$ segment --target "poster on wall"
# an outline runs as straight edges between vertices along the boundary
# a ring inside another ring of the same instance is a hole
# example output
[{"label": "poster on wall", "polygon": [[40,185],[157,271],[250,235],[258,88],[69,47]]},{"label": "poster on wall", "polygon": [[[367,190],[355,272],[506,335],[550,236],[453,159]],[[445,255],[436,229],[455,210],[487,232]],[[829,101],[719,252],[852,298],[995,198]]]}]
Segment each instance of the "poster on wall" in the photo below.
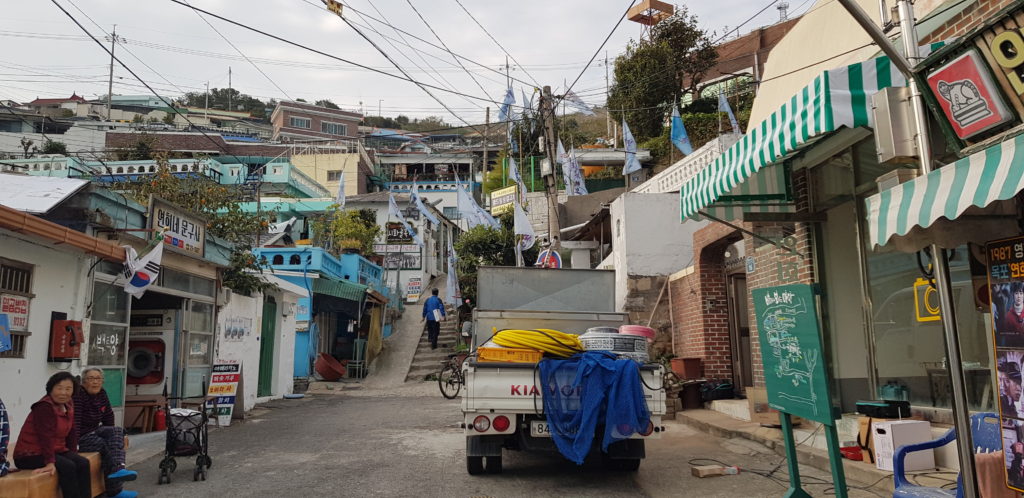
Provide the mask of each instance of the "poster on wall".
[{"label": "poster on wall", "polygon": [[995,348],[999,395],[999,414],[1002,428],[1007,484],[1012,489],[1024,491],[1024,416],[1024,408],[1021,403],[1022,377],[1024,354],[1024,236],[988,243],[986,249],[991,307],[993,341]]},{"label": "poster on wall", "polygon": [[7,351],[12,349],[12,344],[8,314],[0,313],[0,353]]},{"label": "poster on wall", "polygon": [[402,270],[411,269],[420,269],[422,262],[422,254],[418,253],[392,253],[384,255],[384,268],[390,270],[398,269],[400,266]]},{"label": "poster on wall", "polygon": [[419,277],[414,277],[409,279],[407,283],[406,296],[407,302],[417,302],[422,292],[422,279]]},{"label": "poster on wall", "polygon": [[216,398],[207,402],[207,408],[212,410],[216,405],[216,411],[212,414],[211,419],[216,418],[218,426],[224,427],[229,425],[232,417],[234,406],[236,402],[238,385],[241,375],[241,363],[235,362],[224,362],[214,364],[207,395]]},{"label": "poster on wall", "polygon": [[30,299],[24,296],[8,294],[0,294],[0,313],[7,314],[9,321],[10,331],[28,331],[27,325],[29,312]]}]

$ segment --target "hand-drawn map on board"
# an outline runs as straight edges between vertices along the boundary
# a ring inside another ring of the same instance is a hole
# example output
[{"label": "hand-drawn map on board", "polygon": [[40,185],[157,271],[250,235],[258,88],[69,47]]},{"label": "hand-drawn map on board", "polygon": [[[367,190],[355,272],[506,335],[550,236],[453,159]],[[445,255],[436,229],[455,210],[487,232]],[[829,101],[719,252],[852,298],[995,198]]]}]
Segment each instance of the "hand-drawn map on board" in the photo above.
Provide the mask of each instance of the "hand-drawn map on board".
[{"label": "hand-drawn map on board", "polygon": [[814,295],[810,285],[797,284],[752,290],[761,347],[761,354],[769,404],[774,409],[830,425],[835,422],[828,389],[828,379],[824,362]]}]

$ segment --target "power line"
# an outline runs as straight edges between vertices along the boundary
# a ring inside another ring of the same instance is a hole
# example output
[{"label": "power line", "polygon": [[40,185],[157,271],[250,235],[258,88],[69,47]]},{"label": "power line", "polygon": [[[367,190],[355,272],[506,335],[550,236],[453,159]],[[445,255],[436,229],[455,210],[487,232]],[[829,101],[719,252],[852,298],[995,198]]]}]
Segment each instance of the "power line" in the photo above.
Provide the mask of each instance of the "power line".
[{"label": "power line", "polygon": [[201,14],[197,11],[193,11],[201,20],[215,32],[244,58],[251,65],[282,93],[287,98],[292,101],[292,99],[284,89],[279,85],[265,72],[242,51]]},{"label": "power line", "polygon": [[353,25],[350,21],[340,13],[334,13],[361,37],[369,43],[397,69],[411,81],[418,86],[433,99],[441,105],[454,117],[479,132],[477,128],[457,114],[439,98],[427,89],[427,85],[413,79],[405,72],[403,68],[399,65],[378,45],[360,30]]},{"label": "power line", "polygon": [[[211,12],[188,4],[180,0],[168,0],[174,3],[203,13],[220,20],[254,32],[290,45],[348,64],[397,79],[407,81],[422,86],[494,104],[499,103],[489,98],[479,97],[420,82],[406,75],[398,75],[381,70],[339,57],[281,37],[216,14]],[[350,27],[356,29],[350,22]],[[344,17],[342,19],[348,22]]]},{"label": "power line", "polygon": [[519,67],[523,69],[524,73],[534,82],[535,88],[540,88],[542,85],[527,71],[525,67],[518,63],[514,56],[511,55],[472,14],[461,2],[460,0],[455,0],[456,2],[462,9],[491,40]]},{"label": "power line", "polygon": [[738,25],[732,29],[723,34],[720,38],[713,42],[713,45],[716,45],[727,38],[731,34],[734,32],[738,32],[740,28],[748,23],[771,7],[780,0],[773,0],[764,7],[752,16]]},{"label": "power line", "polygon": [[565,96],[569,94],[572,88],[579,80],[603,49],[605,45],[626,17],[629,11],[636,2],[636,0],[632,0],[630,4],[608,34],[580,73],[566,89],[565,93],[561,98],[557,99],[552,109],[556,107],[561,100],[564,100]]},{"label": "power line", "polygon": [[174,112],[181,117],[198,131],[212,143],[228,155],[232,156],[238,164],[242,162],[233,154],[194,124],[188,117],[179,111],[151,87],[130,68],[117,57],[101,42],[94,36],[69,12],[55,0],[50,1],[61,10],[76,25],[99,46],[106,52],[123,68],[144,85],[158,98],[162,101]]},{"label": "power line", "polygon": [[441,44],[448,53],[451,54],[454,59],[458,64],[470,77],[485,95],[488,93],[470,71],[469,72],[459,59],[449,48],[438,34],[414,5],[411,0],[406,0],[407,3],[413,11],[426,26],[429,30]]}]

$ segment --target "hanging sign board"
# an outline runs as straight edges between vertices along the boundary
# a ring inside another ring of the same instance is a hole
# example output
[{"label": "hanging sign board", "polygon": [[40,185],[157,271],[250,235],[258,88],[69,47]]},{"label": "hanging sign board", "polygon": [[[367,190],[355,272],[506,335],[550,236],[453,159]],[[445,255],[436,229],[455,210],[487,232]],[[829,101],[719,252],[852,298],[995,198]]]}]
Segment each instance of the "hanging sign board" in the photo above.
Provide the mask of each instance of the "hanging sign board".
[{"label": "hanging sign board", "polygon": [[386,226],[386,240],[388,244],[397,244],[410,242],[414,241],[410,233],[407,231],[402,223],[398,222],[389,222]]},{"label": "hanging sign board", "polygon": [[793,284],[752,290],[763,362],[769,405],[773,409],[819,422],[829,426],[834,425],[834,415],[828,388],[828,379],[820,334],[814,292],[809,284]]},{"label": "hanging sign board", "polygon": [[10,331],[28,331],[27,325],[29,312],[30,298],[24,296],[9,294],[0,294],[0,312],[8,315]]},{"label": "hanging sign board", "polygon": [[490,193],[491,215],[497,215],[503,213],[512,211],[514,206],[514,201],[516,197],[517,189],[516,185],[511,186],[496,190]]},{"label": "hanging sign board", "polygon": [[237,396],[238,386],[241,376],[241,364],[237,362],[214,363],[207,395],[216,399],[207,402],[207,408],[212,409],[216,403],[216,412],[211,415],[217,418],[219,426],[229,426]]},{"label": "hanging sign board", "polygon": [[964,140],[1011,120],[1012,116],[1004,103],[995,83],[984,67],[981,56],[972,49],[931,72],[927,77],[928,84],[957,135]]},{"label": "hanging sign board", "polygon": [[1024,492],[1024,474],[1014,469],[1013,460],[1024,456],[1024,411],[1021,406],[1021,385],[1024,356],[1024,236],[987,243],[986,249],[988,277],[990,289],[992,326],[996,351],[996,368],[998,376],[999,410],[1006,467],[1007,485],[1013,489]]},{"label": "hanging sign board", "polygon": [[174,250],[194,256],[204,257],[204,250],[206,221],[189,213],[185,210],[154,196],[150,198],[150,203],[148,217],[148,229],[163,230],[164,244]]},{"label": "hanging sign board", "polygon": [[422,292],[422,278],[418,277],[413,277],[408,280],[407,285],[406,294],[407,302],[417,302]]}]

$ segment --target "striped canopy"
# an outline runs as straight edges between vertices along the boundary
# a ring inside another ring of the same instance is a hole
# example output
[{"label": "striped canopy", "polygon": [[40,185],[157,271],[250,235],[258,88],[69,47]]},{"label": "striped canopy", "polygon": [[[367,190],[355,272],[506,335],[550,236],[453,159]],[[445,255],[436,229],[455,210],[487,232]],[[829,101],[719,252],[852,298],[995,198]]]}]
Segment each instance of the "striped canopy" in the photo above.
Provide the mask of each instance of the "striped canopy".
[{"label": "striped canopy", "polygon": [[[1010,199],[1024,188],[1024,157],[1015,157],[1018,151],[1024,152],[1024,135],[1018,135],[999,144],[991,146],[953,163],[869,197],[866,201],[868,228],[871,247],[888,243],[892,237],[908,235],[915,227],[928,228],[942,218],[954,220],[972,207],[983,208],[997,201]],[[960,231],[968,228],[961,226]],[[1016,224],[1011,224],[1015,230]]]},{"label": "striped canopy", "polygon": [[[682,219],[687,219],[714,203],[766,166],[778,163],[815,141],[843,127],[872,126],[870,97],[883,88],[906,86],[907,81],[886,56],[863,62],[823,72],[781,107],[758,125],[750,128],[746,135],[713,162],[683,183],[680,190]],[[922,47],[923,56],[939,47],[942,43]]]}]

